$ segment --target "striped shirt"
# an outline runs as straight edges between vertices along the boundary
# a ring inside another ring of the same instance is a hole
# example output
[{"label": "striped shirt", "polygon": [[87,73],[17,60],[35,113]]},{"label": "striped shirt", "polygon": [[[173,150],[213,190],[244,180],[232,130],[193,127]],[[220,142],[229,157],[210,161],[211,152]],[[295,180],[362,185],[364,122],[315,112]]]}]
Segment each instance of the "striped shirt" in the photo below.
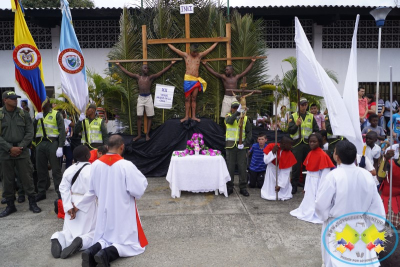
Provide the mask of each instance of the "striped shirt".
[{"label": "striped shirt", "polygon": [[250,151],[252,154],[251,162],[249,168],[251,171],[258,172],[265,172],[266,170],[266,165],[264,162],[263,157],[264,159],[264,155],[263,151],[266,146],[266,145],[263,146],[265,147],[261,149],[259,144],[258,143],[254,143],[250,149]]}]

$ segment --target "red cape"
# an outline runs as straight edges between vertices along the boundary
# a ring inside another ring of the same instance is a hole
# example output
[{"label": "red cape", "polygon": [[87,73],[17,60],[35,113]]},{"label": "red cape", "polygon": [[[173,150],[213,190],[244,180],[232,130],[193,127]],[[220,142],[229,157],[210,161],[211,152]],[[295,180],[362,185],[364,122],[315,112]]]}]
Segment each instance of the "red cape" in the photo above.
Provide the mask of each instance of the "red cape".
[{"label": "red cape", "polygon": [[[280,145],[278,142],[277,144],[279,147],[277,154],[278,165],[279,169],[286,169],[291,167],[297,163],[297,161],[294,155],[291,151],[288,151],[282,150],[282,153],[280,153],[281,150]],[[275,145],[275,143],[270,143],[265,147],[263,151],[266,155],[270,153]],[[276,165],[276,160],[275,160],[271,162],[274,163],[272,164]],[[281,160],[282,158],[282,162]]]},{"label": "red cape", "polygon": [[104,155],[97,160],[99,160],[108,165],[111,166],[118,161],[124,159],[118,154],[107,154],[105,155]]},{"label": "red cape", "polygon": [[306,170],[308,171],[312,171],[312,172],[321,170],[327,168],[331,168],[335,167],[330,158],[321,148],[316,148],[318,149],[312,150],[310,151],[307,156],[303,164],[306,166]]},{"label": "red cape", "polygon": [[93,150],[90,151],[91,156],[90,157],[89,162],[92,163],[96,160],[97,160],[97,149]]}]

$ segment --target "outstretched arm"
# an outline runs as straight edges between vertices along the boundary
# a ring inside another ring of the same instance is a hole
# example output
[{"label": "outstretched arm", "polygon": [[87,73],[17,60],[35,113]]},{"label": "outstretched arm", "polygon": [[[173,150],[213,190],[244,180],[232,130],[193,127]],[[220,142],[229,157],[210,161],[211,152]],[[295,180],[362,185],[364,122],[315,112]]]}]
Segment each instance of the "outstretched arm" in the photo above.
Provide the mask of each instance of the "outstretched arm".
[{"label": "outstretched arm", "polygon": [[252,62],[249,65],[241,74],[237,75],[238,79],[242,78],[243,77],[250,71],[254,64],[256,60],[255,58],[251,59]]},{"label": "outstretched arm", "polygon": [[199,57],[201,58],[205,56],[209,53],[217,46],[218,42],[215,43],[209,48],[203,52],[199,53]]},{"label": "outstretched arm", "polygon": [[187,53],[184,52],[178,49],[177,48],[170,44],[168,44],[169,48],[182,57],[186,58],[187,57]]},{"label": "outstretched arm", "polygon": [[222,79],[223,77],[223,76],[212,69],[207,63],[208,62],[202,61],[202,63],[209,72],[216,77]]},{"label": "outstretched arm", "polygon": [[116,66],[118,67],[126,74],[130,77],[137,79],[139,78],[139,75],[137,74],[132,73],[127,70],[123,67],[121,66],[119,62],[118,62],[114,64],[118,65]]},{"label": "outstretched arm", "polygon": [[159,77],[167,71],[172,67],[172,65],[176,63],[176,61],[172,61],[171,64],[159,72],[155,74],[151,75],[150,74],[150,79],[155,79]]}]

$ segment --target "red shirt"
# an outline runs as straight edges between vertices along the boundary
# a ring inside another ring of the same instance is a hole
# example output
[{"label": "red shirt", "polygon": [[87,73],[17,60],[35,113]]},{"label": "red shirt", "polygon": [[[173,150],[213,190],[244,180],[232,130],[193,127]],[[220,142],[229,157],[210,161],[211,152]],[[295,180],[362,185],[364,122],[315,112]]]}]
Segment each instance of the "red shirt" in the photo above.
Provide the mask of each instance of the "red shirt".
[{"label": "red shirt", "polygon": [[359,116],[360,118],[364,116],[366,109],[368,105],[368,103],[367,99],[363,98],[364,99],[358,99],[359,109]]},{"label": "red shirt", "polygon": [[[370,102],[372,103],[368,104],[368,109],[371,110],[371,107],[374,106],[376,107],[376,102]],[[369,112],[366,117],[368,119],[370,115]]]}]

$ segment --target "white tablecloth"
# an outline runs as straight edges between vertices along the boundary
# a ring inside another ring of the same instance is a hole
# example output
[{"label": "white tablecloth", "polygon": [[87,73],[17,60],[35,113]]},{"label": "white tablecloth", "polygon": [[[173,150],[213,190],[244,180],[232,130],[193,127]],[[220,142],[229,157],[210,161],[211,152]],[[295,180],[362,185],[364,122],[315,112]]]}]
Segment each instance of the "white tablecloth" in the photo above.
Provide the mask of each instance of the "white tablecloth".
[{"label": "white tablecloth", "polygon": [[172,156],[168,172],[166,178],[170,185],[171,193],[171,198],[180,197],[180,191],[203,192],[208,192],[218,190],[228,198],[226,183],[231,180],[230,177],[225,160],[222,156],[192,155],[188,155],[184,157]]}]

